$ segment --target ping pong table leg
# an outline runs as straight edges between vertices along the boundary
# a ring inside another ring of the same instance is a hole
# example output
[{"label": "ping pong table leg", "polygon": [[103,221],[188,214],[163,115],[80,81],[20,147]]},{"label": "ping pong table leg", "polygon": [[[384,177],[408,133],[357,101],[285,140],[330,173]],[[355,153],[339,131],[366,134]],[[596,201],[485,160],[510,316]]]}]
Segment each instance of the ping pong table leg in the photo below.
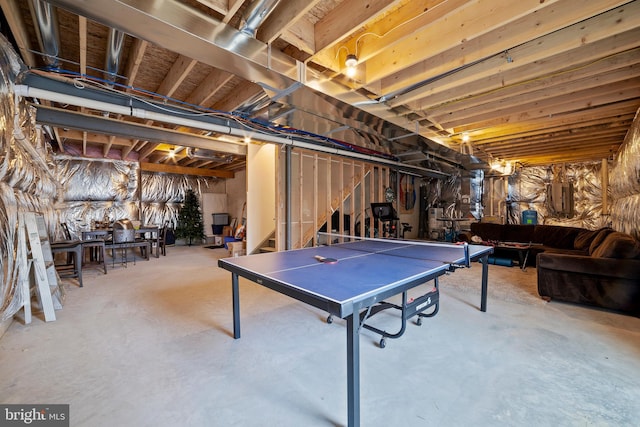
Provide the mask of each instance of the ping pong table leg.
[{"label": "ping pong table leg", "polygon": [[355,313],[347,317],[347,360],[348,416],[348,427],[360,427],[360,392],[359,369],[359,315],[357,311]]},{"label": "ping pong table leg", "polygon": [[482,277],[481,298],[481,311],[486,313],[487,298],[488,276],[488,254],[481,257],[480,261],[482,264]]},{"label": "ping pong table leg", "polygon": [[240,339],[240,320],[239,297],[239,279],[237,274],[232,273],[232,289],[233,311],[233,321],[234,339]]}]

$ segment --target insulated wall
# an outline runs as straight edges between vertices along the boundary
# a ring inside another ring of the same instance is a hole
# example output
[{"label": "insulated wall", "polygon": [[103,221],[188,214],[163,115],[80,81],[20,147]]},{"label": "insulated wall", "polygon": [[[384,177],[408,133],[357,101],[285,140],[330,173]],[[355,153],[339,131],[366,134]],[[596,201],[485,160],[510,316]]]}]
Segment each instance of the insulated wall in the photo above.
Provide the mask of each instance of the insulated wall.
[{"label": "insulated wall", "polygon": [[44,140],[41,128],[35,125],[35,111],[27,107],[24,101],[15,104],[13,83],[20,72],[26,70],[6,39],[0,34],[0,321],[8,320],[22,307],[23,303],[19,284],[21,279],[26,279],[28,272],[26,252],[18,250],[18,214],[27,211],[41,212],[50,226],[53,213],[52,202],[57,192],[56,182],[51,172],[51,154],[49,146]]}]

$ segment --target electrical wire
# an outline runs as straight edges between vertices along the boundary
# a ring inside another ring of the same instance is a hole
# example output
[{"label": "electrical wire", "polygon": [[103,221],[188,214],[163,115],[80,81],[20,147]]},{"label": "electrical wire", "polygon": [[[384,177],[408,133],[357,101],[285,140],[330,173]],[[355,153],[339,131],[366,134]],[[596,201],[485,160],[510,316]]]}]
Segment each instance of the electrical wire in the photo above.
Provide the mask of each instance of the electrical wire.
[{"label": "electrical wire", "polygon": [[[293,128],[279,125],[261,120],[250,118],[238,113],[228,112],[206,108],[132,86],[119,83],[113,83],[102,78],[85,75],[69,70],[47,68],[30,70],[37,74],[46,75],[46,72],[54,71],[61,76],[70,78],[77,89],[83,90],[90,86],[123,96],[123,93],[114,87],[129,91],[126,96],[145,104],[156,110],[186,117],[216,117],[231,120],[251,132],[257,132],[273,136],[286,136],[291,137],[296,136],[348,150],[353,152],[375,156],[396,161],[399,161],[395,156],[375,150],[362,147],[332,138]],[[194,109],[197,111],[177,111],[164,106],[136,94],[137,93],[147,94],[152,97],[176,104],[180,107]]]}]

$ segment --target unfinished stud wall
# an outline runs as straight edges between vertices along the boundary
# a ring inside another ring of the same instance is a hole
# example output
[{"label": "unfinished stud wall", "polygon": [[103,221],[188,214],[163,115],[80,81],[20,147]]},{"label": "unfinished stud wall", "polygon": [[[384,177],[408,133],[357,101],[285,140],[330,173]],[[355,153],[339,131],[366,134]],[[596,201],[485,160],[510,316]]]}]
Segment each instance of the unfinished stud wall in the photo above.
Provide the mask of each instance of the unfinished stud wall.
[{"label": "unfinished stud wall", "polygon": [[[291,220],[290,224],[292,248],[298,248],[317,244],[317,231],[324,226],[330,233],[333,229],[337,235],[350,235],[374,237],[381,228],[381,224],[372,224],[370,202],[385,201],[384,191],[390,184],[390,169],[351,159],[299,149],[291,152]],[[284,250],[286,246],[286,232],[287,224],[285,200],[286,186],[285,180],[286,156],[279,151],[277,176],[278,200],[278,219],[276,227],[277,250]]]}]

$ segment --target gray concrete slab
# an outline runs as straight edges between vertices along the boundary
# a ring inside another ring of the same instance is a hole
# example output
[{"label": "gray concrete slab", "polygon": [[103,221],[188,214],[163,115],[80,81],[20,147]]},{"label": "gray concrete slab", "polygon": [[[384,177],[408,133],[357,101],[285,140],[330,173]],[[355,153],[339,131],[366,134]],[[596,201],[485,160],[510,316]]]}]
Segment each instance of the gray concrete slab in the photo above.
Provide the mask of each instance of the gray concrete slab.
[{"label": "gray concrete slab", "polygon": [[[64,309],[56,312],[57,321],[46,323],[37,317],[29,326],[15,321],[0,340],[0,401],[4,403],[70,403],[71,426],[340,426],[346,424],[346,343],[344,322],[325,323],[325,313],[241,279],[242,339],[233,340],[230,273],[217,268],[217,259],[227,254],[226,250],[179,246],[168,248],[167,256],[108,269],[108,275],[87,268],[82,289],[72,281],[64,282],[67,293]],[[543,301],[536,295],[536,268],[490,266],[488,312],[480,313],[480,264],[445,276],[441,281],[441,312],[419,325],[411,324],[402,338],[388,341],[385,349],[378,348],[379,337],[367,330],[361,333],[361,417],[363,426],[636,426],[640,416],[640,319],[574,305]],[[392,331],[398,327],[399,318],[391,311],[374,317],[376,324]]]}]

